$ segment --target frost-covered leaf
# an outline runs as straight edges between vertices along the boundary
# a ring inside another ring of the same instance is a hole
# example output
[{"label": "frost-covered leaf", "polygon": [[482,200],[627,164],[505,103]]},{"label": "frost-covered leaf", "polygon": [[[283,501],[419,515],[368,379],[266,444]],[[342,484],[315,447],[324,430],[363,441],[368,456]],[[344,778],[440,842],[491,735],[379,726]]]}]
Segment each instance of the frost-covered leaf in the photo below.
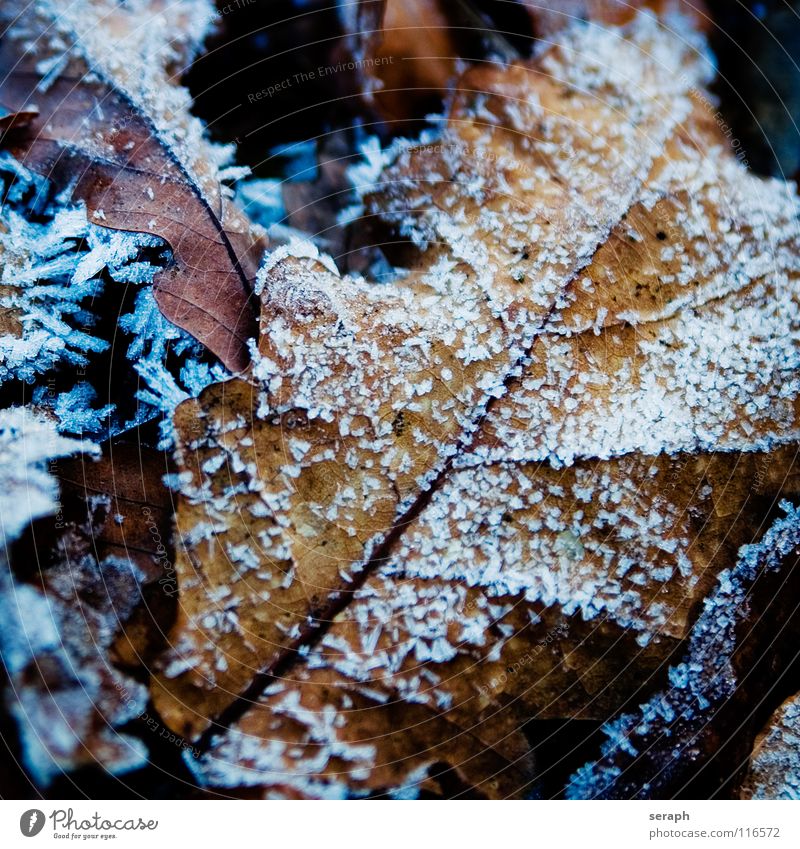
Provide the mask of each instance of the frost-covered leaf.
[{"label": "frost-covered leaf", "polygon": [[67,524],[72,537],[81,537],[81,544],[89,545],[101,560],[111,556],[132,560],[145,582],[169,582],[169,576],[164,574],[169,563],[170,524],[172,512],[172,493],[163,485],[162,477],[170,470],[163,453],[132,442],[115,440],[102,446],[102,454],[91,463],[79,458],[62,461],[55,471],[62,494],[61,527],[53,528],[53,537],[58,538],[66,535],[58,533]]},{"label": "frost-covered leaf", "polygon": [[103,445],[103,455],[90,465],[78,458],[60,463],[56,471],[61,490],[61,509],[54,525],[42,523],[36,528],[36,539],[51,537],[56,542],[49,557],[58,568],[73,561],[80,562],[86,551],[91,551],[99,563],[130,561],[141,586],[124,627],[119,627],[109,654],[124,667],[146,672],[154,654],[163,646],[165,632],[174,620],[177,583],[172,561],[171,533],[172,496],[161,480],[169,467],[163,454],[139,444],[118,439]]},{"label": "frost-covered leaf", "polygon": [[[783,579],[779,592],[785,593],[785,579],[796,572],[800,543],[800,512],[786,501],[781,506],[786,515],[775,521],[758,543],[742,547],[735,565],[719,574],[717,585],[704,601],[702,610],[692,629],[686,654],[668,669],[668,687],[652,696],[633,713],[625,713],[604,728],[607,737],[598,760],[586,765],[573,775],[566,792],[569,798],[658,798],[674,786],[685,786],[698,764],[707,764],[725,742],[747,739],[742,727],[753,719],[743,711],[725,718],[725,710],[730,704],[741,705],[746,694],[752,690],[757,703],[774,681],[774,670],[768,662],[762,681],[752,680],[753,655],[760,653],[752,632],[760,620],[768,633],[767,644],[788,624],[795,602],[783,606],[776,596],[774,574]],[[766,609],[753,609],[760,582],[766,582],[770,599]],[[767,770],[771,760],[767,751],[763,764]],[[777,755],[778,769],[787,767]],[[734,769],[742,762],[733,755]]]},{"label": "frost-covered leaf", "polygon": [[58,565],[42,574],[40,585],[18,581],[8,562],[9,545],[32,520],[49,514],[61,514],[57,477],[60,458],[77,452],[95,453],[95,446],[59,436],[53,424],[23,408],[0,411],[0,457],[4,478],[0,493],[0,621],[0,655],[8,679],[3,695],[6,707],[19,726],[24,764],[36,782],[45,787],[62,770],[99,762],[114,772],[141,765],[146,754],[142,743],[114,731],[144,709],[147,691],[141,684],[118,673],[111,667],[106,653],[120,625],[136,605],[142,576],[129,560],[109,556],[98,563],[91,552],[91,540],[87,539],[82,550],[73,549]]},{"label": "frost-covered leaf", "polygon": [[540,38],[547,38],[578,21],[584,20],[600,22],[613,25],[622,25],[629,22],[640,9],[648,9],[669,21],[677,13],[689,16],[695,25],[702,29],[709,27],[709,19],[702,0],[520,0],[532,19],[536,36]]},{"label": "frost-covered leaf", "polygon": [[82,557],[65,562],[44,574],[41,587],[13,580],[6,567],[0,580],[0,608],[4,624],[0,640],[0,650],[9,678],[4,695],[5,704],[20,729],[24,765],[37,784],[46,786],[63,771],[99,764],[114,774],[138,767],[146,762],[146,750],[142,742],[115,730],[141,715],[148,699],[145,686],[112,667],[108,653],[119,627],[127,620],[140,597],[140,576],[129,560],[110,557],[98,562],[88,550]]},{"label": "frost-covered leaf", "polygon": [[169,320],[188,331],[236,371],[247,364],[247,340],[254,334],[254,317],[249,295],[260,248],[260,236],[230,202],[222,182],[241,173],[227,168],[231,151],[206,142],[200,122],[189,114],[190,95],[174,81],[206,33],[213,11],[207,0],[184,0],[178,3],[144,0],[125,4],[112,0],[82,0],[69,6],[41,0],[20,14],[18,4],[5,4],[3,15],[12,24],[0,47],[0,104],[13,113],[37,106],[39,116],[25,130],[6,136],[7,147],[25,166],[46,176],[88,207],[91,220],[101,226],[161,236],[171,247],[172,263],[156,275],[154,286],[158,306]]},{"label": "frost-covered leaf", "polygon": [[[282,699],[314,699],[318,686],[335,678],[338,696],[326,698],[346,718],[350,698],[365,698],[377,705],[403,700],[446,711],[448,720],[464,730],[480,728],[482,741],[505,740],[505,734],[532,718],[605,717],[640,687],[674,649],[686,630],[689,611],[705,594],[709,578],[734,555],[737,542],[753,538],[758,522],[730,522],[731,515],[759,515],[759,506],[747,498],[755,467],[767,458],[745,458],[731,481],[726,473],[728,457],[692,459],[676,471],[673,461],[641,458],[603,467],[580,465],[565,474],[543,467],[520,470],[495,468],[459,476],[453,488],[439,491],[420,519],[406,530],[397,551],[357,590],[316,647],[309,649],[287,677],[292,681],[264,701],[265,717],[280,713]],[[273,740],[278,724],[248,717],[207,761],[212,781],[223,779],[214,762],[223,757],[236,764],[239,742],[254,756],[255,744],[239,739],[260,730]],[[263,751],[262,769],[303,777],[304,766],[288,750]],[[392,724],[388,724],[371,763],[377,767],[395,744]],[[361,733],[356,717],[338,721],[344,735]],[[366,783],[373,790],[381,789],[378,770]],[[259,625],[249,620],[242,626],[256,635]],[[509,478],[526,483],[510,493]],[[425,756],[425,746],[416,749],[415,757]],[[671,496],[659,498],[666,485]],[[639,536],[650,523],[649,537]],[[476,488],[485,495],[474,502]]]},{"label": "frost-covered leaf", "polygon": [[5,132],[12,129],[27,126],[38,114],[38,110],[32,109],[29,111],[18,111],[14,112],[7,110],[4,106],[0,105],[0,131]]},{"label": "frost-covered leaf", "polygon": [[787,699],[770,718],[756,741],[750,761],[748,774],[742,789],[742,798],[755,799],[800,800],[800,693]]},{"label": "frost-covered leaf", "polygon": [[[731,522],[731,516],[759,516],[759,505],[748,497],[755,465],[771,461],[746,454],[731,476],[726,455],[709,458],[691,456],[677,474],[671,458],[627,458],[619,463],[576,465],[565,474],[542,465],[522,472],[494,467],[468,476],[466,492],[441,490],[416,522],[406,529],[394,553],[356,591],[316,645],[311,647],[210,750],[197,769],[202,781],[226,787],[254,784],[268,788],[277,780],[302,790],[310,781],[330,793],[391,792],[385,773],[389,764],[395,776],[424,776],[438,764],[428,736],[408,737],[412,726],[396,720],[398,702],[425,708],[430,719],[443,714],[453,734],[464,734],[453,768],[485,749],[514,765],[526,747],[517,730],[531,719],[605,718],[653,678],[687,633],[690,612],[706,593],[711,579],[734,558],[737,543],[755,537],[759,522],[753,518]],[[374,751],[349,770],[342,765],[337,747],[369,739]],[[330,732],[322,753],[312,724],[325,715]],[[510,497],[508,478],[527,483]],[[518,793],[524,785],[512,769],[509,778]],[[467,495],[477,487],[485,494],[477,504]],[[535,780],[535,763],[526,765],[527,783]],[[474,788],[493,796],[499,788],[480,786]]]},{"label": "frost-covered leaf", "polygon": [[[255,784],[268,794],[409,793],[443,770],[483,795],[503,795],[520,777],[514,766],[496,786],[458,769],[480,750],[515,765],[525,744],[516,731],[529,718],[605,717],[644,687],[653,691],[661,666],[689,633],[694,611],[742,546],[759,538],[776,497],[799,495],[792,469],[797,441],[799,284],[797,205],[784,184],[748,177],[694,98],[710,74],[703,43],[679,18],[665,28],[643,14],[624,30],[573,26],[530,63],[468,71],[438,136],[396,145],[356,173],[365,209],[412,243],[411,261],[386,284],[343,275],[308,242],[275,250],[259,273],[262,312],[257,354],[248,376],[213,386],[177,410],[179,616],[152,695],[168,725],[189,736],[245,710],[234,727],[216,734],[196,773],[203,782],[228,788]],[[398,702],[438,725],[443,718],[462,744],[431,754],[417,734],[396,733]],[[266,675],[274,676],[255,708],[244,710]]]}]

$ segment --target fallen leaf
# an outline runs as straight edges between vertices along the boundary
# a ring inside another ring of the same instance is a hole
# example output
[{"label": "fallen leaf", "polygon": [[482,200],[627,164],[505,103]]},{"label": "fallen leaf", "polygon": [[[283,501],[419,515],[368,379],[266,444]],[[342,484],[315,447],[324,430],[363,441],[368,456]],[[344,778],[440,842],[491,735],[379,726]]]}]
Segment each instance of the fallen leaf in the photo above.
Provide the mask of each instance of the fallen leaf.
[{"label": "fallen leaf", "polygon": [[640,9],[648,9],[666,20],[678,13],[688,17],[699,30],[707,30],[711,22],[702,0],[558,0],[554,3],[549,0],[520,0],[521,4],[526,8],[533,22],[536,35],[540,38],[547,38],[578,21],[589,21],[618,26],[629,23]]},{"label": "fallen leaf", "polygon": [[[63,502],[70,501],[72,525],[89,522],[91,533],[89,540],[100,560],[108,556],[131,559],[144,577],[146,584],[164,579],[164,566],[169,557],[170,528],[172,513],[172,495],[163,485],[162,476],[169,472],[168,459],[163,453],[130,441],[115,440],[103,445],[103,454],[90,463],[81,458],[62,461],[56,471]],[[61,523],[67,522],[67,516],[61,516]]]},{"label": "fallen leaf", "polygon": [[[748,177],[695,97],[709,76],[702,45],[690,29],[679,38],[643,15],[626,31],[575,27],[532,63],[467,72],[441,137],[429,144],[398,146],[376,185],[364,185],[365,205],[416,247],[416,263],[389,285],[343,276],[309,244],[274,251],[259,275],[262,305],[258,356],[248,377],[216,385],[177,411],[179,617],[152,692],[165,723],[191,738],[212,727],[211,749],[195,769],[201,781],[228,788],[257,785],[264,793],[331,794],[412,793],[444,769],[482,795],[507,795],[508,783],[489,788],[485,775],[462,772],[479,750],[514,765],[525,747],[516,730],[532,716],[603,718],[645,689],[652,693],[717,576],[734,562],[738,546],[758,538],[777,496],[798,494],[792,467],[797,439],[797,206],[781,184]],[[429,737],[395,732],[397,702],[424,706],[432,723],[444,718],[463,744],[432,755]],[[506,777],[520,794],[536,774],[531,763]]]},{"label": "fallen leaf", "polygon": [[[65,9],[40,1],[17,17],[14,6],[5,12],[14,21],[0,48],[0,103],[13,116],[38,111],[25,127],[5,136],[6,147],[29,168],[45,176],[86,204],[94,223],[117,229],[149,233],[167,240],[172,250],[172,264],[155,278],[156,301],[165,316],[210,348],[231,370],[241,370],[248,363],[247,340],[256,333],[250,286],[262,247],[260,235],[232,205],[220,183],[226,174],[221,168],[229,152],[205,141],[200,123],[189,115],[190,96],[170,76],[172,66],[182,63],[201,40],[212,11],[203,0],[186,0],[172,5],[156,0],[146,10],[125,8],[109,0],[83,0]],[[178,14],[183,14],[200,26],[173,29]]]},{"label": "fallen leaf", "polygon": [[741,791],[742,797],[748,799],[797,799],[800,792],[800,764],[798,760],[798,747],[800,743],[800,693],[787,699],[772,715],[755,742],[749,765],[749,770]]},{"label": "fallen leaf", "polygon": [[[407,509],[418,497],[422,477],[432,481],[445,436],[455,445],[462,429],[469,426],[474,406],[487,392],[477,385],[486,361],[507,357],[495,328],[481,326],[483,315],[477,298],[471,313],[463,297],[458,314],[419,313],[411,292],[393,291],[336,277],[315,259],[288,261],[273,273],[264,320],[270,328],[262,337],[261,380],[273,387],[274,404],[263,398],[258,384],[239,379],[210,387],[198,400],[180,406],[175,417],[179,469],[186,474],[177,521],[176,560],[181,595],[177,622],[164,677],[157,679],[154,696],[165,719],[188,735],[204,727],[216,710],[186,713],[197,699],[210,698],[220,710],[252,677],[265,654],[277,659],[307,625],[307,618],[326,617],[332,594],[379,544],[400,510]],[[457,331],[476,348],[484,344],[487,354],[471,363],[458,356]],[[225,648],[218,667],[193,662],[215,653],[212,643]],[[259,621],[257,642],[242,638],[241,626]],[[320,358],[313,370],[305,346],[313,346]],[[222,604],[207,608],[209,596],[220,591]],[[207,610],[206,626],[197,631],[198,611]],[[243,583],[231,582],[231,569],[243,571]],[[325,375],[341,374],[342,384],[334,387]],[[442,413],[433,421],[424,412],[429,405]],[[287,520],[295,531],[285,535]]]},{"label": "fallen leaf", "polygon": [[[582,799],[619,799],[672,797],[671,788],[680,787],[692,798],[692,776],[717,773],[719,784],[710,778],[705,794],[719,792],[721,782],[729,782],[750,752],[744,747],[754,735],[752,706],[769,696],[783,669],[795,660],[793,646],[779,659],[774,651],[782,632],[792,632],[795,606],[800,514],[789,502],[781,503],[785,516],[776,520],[757,543],[742,548],[735,564],[721,573],[717,585],[704,601],[702,611],[693,627],[685,654],[668,669],[668,685],[631,713],[622,714],[604,728],[607,736],[598,758],[574,773],[567,788],[567,797]],[[762,784],[762,792],[771,793],[777,788]],[[714,759],[722,761],[716,771],[713,767]],[[761,765],[766,766],[771,759],[768,753]],[[765,653],[765,644],[774,649]]]},{"label": "fallen leaf", "polygon": [[[373,572],[318,641],[266,689],[260,700],[226,734],[216,738],[195,770],[202,782],[227,788],[256,784],[268,791],[276,775],[287,785],[333,794],[409,792],[437,763],[429,728],[410,735],[413,726],[397,720],[397,705],[425,706],[429,726],[441,715],[461,741],[448,762],[454,768],[488,750],[525,773],[512,772],[514,796],[536,780],[535,762],[518,762],[526,747],[518,732],[528,721],[551,718],[606,718],[645,687],[661,680],[664,666],[689,630],[690,615],[722,568],[732,561],[738,543],[758,533],[759,505],[748,499],[753,468],[767,458],[744,454],[741,468],[731,474],[726,456],[691,457],[674,478],[675,487],[666,498],[662,475],[670,475],[674,459],[628,457],[615,462],[576,465],[565,474],[546,467],[505,470],[494,468],[460,477],[467,491],[439,492],[417,522],[410,524],[390,559]],[[338,755],[356,741],[373,746],[345,768]],[[733,500],[742,519],[731,527],[728,516],[716,516],[715,506]],[[510,489],[503,479],[528,475],[527,489]],[[637,539],[636,532],[650,521],[652,537]],[[704,499],[715,473],[726,478]],[[514,508],[528,491],[534,506]],[[617,510],[598,491],[620,498]],[[470,500],[477,486],[485,493],[481,503]],[[460,546],[447,532],[448,512]],[[582,523],[592,529],[580,535],[571,529]],[[323,720],[329,732],[323,737],[316,724]],[[508,787],[482,791],[503,796]],[[480,792],[486,774],[471,786]],[[465,504],[465,520],[453,504]],[[394,783],[386,778],[391,765]]]},{"label": "fallen leaf", "polygon": [[118,730],[142,714],[147,703],[147,688],[115,667],[111,655],[112,643],[141,598],[141,577],[130,560],[110,557],[98,562],[90,551],[79,557],[66,560],[46,572],[41,587],[4,579],[1,592],[4,624],[3,657],[15,659],[15,665],[8,665],[10,684],[5,693],[5,706],[18,724],[26,768],[39,786],[46,787],[63,772],[98,764],[114,775],[146,764],[148,751],[142,742]]},{"label": "fallen leaf", "polygon": [[56,541],[54,556],[57,563],[80,562],[81,556],[89,550],[99,562],[129,562],[138,576],[140,590],[122,628],[118,628],[110,653],[115,664],[147,674],[153,659],[163,648],[167,634],[174,621],[178,589],[171,542],[172,496],[162,483],[163,475],[169,471],[168,458],[162,453],[133,442],[116,440],[103,446],[103,455],[91,464],[80,458],[62,462],[55,472],[60,485],[62,509],[54,527],[37,527],[36,534],[40,551],[48,534]]}]

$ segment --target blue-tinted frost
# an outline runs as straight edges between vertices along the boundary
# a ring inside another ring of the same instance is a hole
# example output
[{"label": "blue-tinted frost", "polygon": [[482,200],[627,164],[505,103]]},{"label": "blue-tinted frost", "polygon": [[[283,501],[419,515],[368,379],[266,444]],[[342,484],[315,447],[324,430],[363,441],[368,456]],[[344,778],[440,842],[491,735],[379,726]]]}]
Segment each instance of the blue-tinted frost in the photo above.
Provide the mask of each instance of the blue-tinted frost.
[{"label": "blue-tinted frost", "polygon": [[[176,404],[197,393],[209,383],[228,376],[222,365],[203,362],[204,349],[192,336],[162,317],[149,284],[168,258],[166,244],[154,235],[106,229],[89,221],[83,204],[70,204],[66,198],[49,196],[47,181],[25,168],[5,152],[0,153],[0,177],[7,185],[5,201],[0,211],[0,309],[5,316],[0,327],[0,384],[13,378],[33,383],[60,367],[85,370],[95,356],[108,351],[111,344],[127,344],[127,356],[141,381],[136,397],[139,404],[132,419],[123,420],[113,405],[99,400],[99,391],[83,378],[65,391],[56,392],[50,385],[35,388],[33,402],[53,409],[62,432],[82,435],[109,436],[162,414],[161,443],[165,447],[172,441],[170,417]],[[102,337],[97,303],[110,282],[142,287],[135,297],[133,312],[121,316],[118,325],[122,333],[110,340]]]}]

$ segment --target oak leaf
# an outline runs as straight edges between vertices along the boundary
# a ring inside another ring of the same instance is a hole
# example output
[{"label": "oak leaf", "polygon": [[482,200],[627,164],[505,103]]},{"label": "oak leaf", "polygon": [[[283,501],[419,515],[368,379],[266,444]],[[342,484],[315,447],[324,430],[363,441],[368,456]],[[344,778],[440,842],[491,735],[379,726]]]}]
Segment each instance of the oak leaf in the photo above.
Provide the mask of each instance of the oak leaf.
[{"label": "oak leaf", "polygon": [[[568,798],[618,799],[671,797],[676,786],[690,795],[695,792],[690,783],[699,773],[715,792],[736,774],[747,759],[755,733],[753,705],[761,704],[774,688],[783,671],[796,660],[793,646],[782,649],[776,636],[791,631],[796,614],[797,570],[800,536],[800,513],[788,500],[780,505],[783,515],[775,519],[757,543],[743,546],[732,566],[722,571],[714,589],[709,593],[692,628],[685,651],[670,664],[666,685],[633,711],[624,713],[605,726],[606,737],[596,760],[587,763],[572,776],[566,791]],[[773,737],[775,758],[768,747],[760,764],[757,752],[753,753],[755,769],[744,789],[770,796],[792,787],[791,763],[781,745],[782,723],[791,716],[791,705],[786,715],[777,714]]]},{"label": "oak leaf", "polygon": [[799,438],[797,206],[782,184],[752,178],[736,161],[698,95],[711,76],[702,40],[684,23],[680,38],[647,15],[620,29],[575,25],[532,62],[468,71],[436,141],[396,146],[376,182],[362,187],[365,207],[415,246],[416,261],[389,285],[343,276],[309,244],[275,250],[258,275],[262,306],[257,356],[247,376],[211,387],[176,412],[180,485],[176,537],[180,598],[178,620],[151,692],[165,723],[211,746],[195,770],[201,782],[228,788],[255,785],[263,794],[344,795],[472,792],[493,797],[524,793],[537,774],[520,727],[530,718],[604,718],[644,690],[652,693],[719,574],[735,562],[737,548],[759,537],[776,496],[797,494],[797,477],[789,474]]}]

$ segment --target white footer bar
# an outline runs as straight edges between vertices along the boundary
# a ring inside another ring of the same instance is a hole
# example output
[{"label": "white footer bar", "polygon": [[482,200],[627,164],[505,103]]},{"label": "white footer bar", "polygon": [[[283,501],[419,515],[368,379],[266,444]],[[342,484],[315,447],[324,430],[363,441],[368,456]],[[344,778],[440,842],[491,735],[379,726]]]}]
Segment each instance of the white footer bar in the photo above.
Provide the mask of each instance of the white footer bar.
[{"label": "white footer bar", "polygon": [[800,847],[800,802],[731,802],[727,801],[647,802],[536,801],[487,803],[478,801],[428,802],[371,801],[357,802],[231,801],[0,801],[0,847],[78,844],[172,847],[176,849],[254,847],[269,849],[361,849],[425,849],[432,846],[526,849],[543,846],[595,849],[642,849],[646,847]]}]

